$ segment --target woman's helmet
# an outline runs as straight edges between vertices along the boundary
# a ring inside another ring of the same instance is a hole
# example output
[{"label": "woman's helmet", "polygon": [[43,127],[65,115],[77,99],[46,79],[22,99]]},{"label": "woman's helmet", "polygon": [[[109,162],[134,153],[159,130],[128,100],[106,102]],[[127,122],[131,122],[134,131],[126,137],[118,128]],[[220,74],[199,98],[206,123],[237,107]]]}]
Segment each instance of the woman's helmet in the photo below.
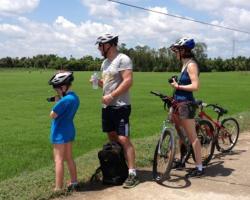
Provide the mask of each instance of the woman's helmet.
[{"label": "woman's helmet", "polygon": [[74,80],[73,73],[74,72],[60,72],[53,75],[53,77],[48,81],[49,85],[51,85],[55,88],[60,87],[63,85],[67,85],[68,86],[72,84],[70,83]]},{"label": "woman's helmet", "polygon": [[182,38],[178,40],[173,44],[169,47],[173,50],[176,49],[177,49],[181,47],[183,47],[191,50],[192,49],[196,46],[195,45],[194,39],[185,37]]},{"label": "woman's helmet", "polygon": [[117,45],[118,41],[118,35],[105,34],[100,36],[97,38],[95,45],[96,44],[103,44],[108,43]]}]

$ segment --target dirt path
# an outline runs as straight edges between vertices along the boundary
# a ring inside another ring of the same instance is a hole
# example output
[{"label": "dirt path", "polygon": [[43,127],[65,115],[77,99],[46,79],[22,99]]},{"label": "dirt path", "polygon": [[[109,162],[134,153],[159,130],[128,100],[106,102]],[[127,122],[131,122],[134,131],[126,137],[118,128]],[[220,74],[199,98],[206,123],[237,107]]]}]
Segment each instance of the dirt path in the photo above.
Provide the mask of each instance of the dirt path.
[{"label": "dirt path", "polygon": [[155,200],[153,199],[162,200],[170,200],[175,199],[182,200],[186,199],[199,200],[250,200],[250,153],[249,149],[250,145],[250,133],[241,133],[238,143],[232,152],[228,154],[215,153],[215,157],[206,169],[206,176],[202,178],[193,178],[188,180],[183,178],[187,171],[180,171],[172,170],[171,175],[171,181],[165,181],[162,186],[152,181],[151,169],[141,169],[137,171],[141,182],[137,187],[130,189],[124,189],[120,186],[112,187],[105,187],[100,184],[92,185],[87,185],[83,192],[76,192],[72,195],[64,199],[67,200],[133,200]]}]

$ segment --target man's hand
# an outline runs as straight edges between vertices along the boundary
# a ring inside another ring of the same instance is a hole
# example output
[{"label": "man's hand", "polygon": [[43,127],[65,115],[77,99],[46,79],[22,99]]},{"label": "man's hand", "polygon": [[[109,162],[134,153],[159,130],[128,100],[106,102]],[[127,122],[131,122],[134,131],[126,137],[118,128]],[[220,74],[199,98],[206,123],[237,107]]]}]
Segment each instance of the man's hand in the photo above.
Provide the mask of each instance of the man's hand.
[{"label": "man's hand", "polygon": [[[98,79],[98,85],[101,89],[103,86],[103,80],[102,79]],[[89,80],[89,83],[92,84],[93,82],[92,76]]]},{"label": "man's hand", "polygon": [[102,103],[108,106],[112,101],[114,98],[111,94],[109,94],[102,97]]}]

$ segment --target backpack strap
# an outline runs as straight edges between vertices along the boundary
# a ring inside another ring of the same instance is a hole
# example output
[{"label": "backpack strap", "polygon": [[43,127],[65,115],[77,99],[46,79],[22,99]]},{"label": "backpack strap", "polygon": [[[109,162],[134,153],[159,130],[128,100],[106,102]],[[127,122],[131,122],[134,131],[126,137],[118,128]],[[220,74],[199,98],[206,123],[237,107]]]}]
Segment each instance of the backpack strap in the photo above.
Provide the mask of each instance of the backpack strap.
[{"label": "backpack strap", "polygon": [[91,176],[90,181],[91,182],[98,181],[99,180],[98,176],[100,175],[101,171],[101,166],[99,166],[95,171],[95,173]]},{"label": "backpack strap", "polygon": [[121,143],[120,145],[118,142],[108,142],[107,144],[103,145],[103,150],[107,151],[108,150],[115,151],[113,152],[119,153],[122,149]]}]

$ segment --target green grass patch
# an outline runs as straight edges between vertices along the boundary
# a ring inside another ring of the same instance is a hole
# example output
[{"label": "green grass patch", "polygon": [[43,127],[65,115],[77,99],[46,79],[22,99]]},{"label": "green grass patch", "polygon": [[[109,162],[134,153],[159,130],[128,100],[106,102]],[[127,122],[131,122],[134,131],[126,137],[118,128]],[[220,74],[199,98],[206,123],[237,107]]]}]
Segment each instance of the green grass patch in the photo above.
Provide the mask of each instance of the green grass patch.
[{"label": "green grass patch", "polygon": [[[13,199],[28,200],[37,199],[42,200],[60,196],[66,196],[70,193],[64,192],[57,194],[53,193],[54,179],[54,170],[53,165],[28,173],[24,173],[16,177],[0,182],[0,199]],[[93,150],[89,152],[82,156],[79,156],[76,160],[78,174],[82,186],[89,181],[91,176],[95,171],[95,169],[99,166],[99,162],[97,158],[97,154],[98,150]],[[137,156],[137,166],[145,167],[151,165],[152,157],[154,149],[157,139],[156,135],[149,137],[135,140],[134,143],[136,148]],[[69,180],[69,176],[66,172],[65,182]],[[66,166],[65,164],[65,169],[67,169]]]},{"label": "green grass patch", "polygon": [[[64,192],[57,194],[53,193],[54,179],[54,172],[53,165],[51,165],[29,173],[23,173],[20,175],[10,179],[0,182],[0,199],[9,199],[32,200],[34,199],[39,200],[52,199],[59,196],[64,197],[70,195],[70,193]],[[138,139],[133,139],[133,142],[136,149],[136,163],[137,167],[151,167],[152,165],[154,151],[158,138],[159,133],[155,132],[152,136],[147,137]],[[80,182],[84,190],[84,185],[88,183],[92,174],[96,171],[95,170],[99,165],[97,156],[97,152],[101,149],[100,148],[91,151],[83,155],[76,158],[76,162],[78,174]],[[240,123],[241,131],[250,130],[250,112],[245,112],[235,116]],[[69,176],[66,172],[65,182],[69,180]]]},{"label": "green grass patch", "polygon": [[[0,127],[1,131],[0,152],[0,194],[11,195],[16,196],[19,190],[24,199],[38,199],[43,196],[48,197],[53,184],[54,176],[52,153],[51,144],[49,143],[50,121],[48,115],[53,104],[46,102],[46,98],[54,94],[54,91],[46,84],[53,73],[52,71],[38,71],[0,70],[0,86],[1,96],[0,100],[1,110],[1,120]],[[175,73],[134,73],[134,85],[131,94],[132,101],[131,132],[137,151],[137,162],[139,166],[144,166],[150,164],[150,158],[152,161],[152,153],[156,140],[152,140],[160,130],[162,122],[166,115],[161,100],[148,93],[152,90],[157,90],[167,94],[171,94],[171,89],[166,80]],[[85,173],[89,174],[87,167],[91,161],[91,156],[86,158],[84,156],[96,149],[100,149],[102,145],[106,142],[106,135],[101,132],[101,100],[102,90],[92,90],[89,80],[91,72],[75,72],[75,79],[73,87],[80,97],[81,105],[75,119],[75,123],[77,130],[77,136],[74,146],[74,156],[79,159],[85,158],[82,162],[78,161],[83,168],[79,170],[80,178],[85,180]],[[218,103],[229,110],[229,115],[235,116],[239,119],[241,126],[241,131],[250,127],[249,101],[250,95],[250,89],[249,84],[250,76],[250,72],[226,72],[224,73],[201,73],[201,88],[195,95],[198,99],[202,99],[208,103]],[[29,185],[36,185],[37,196],[27,196],[26,192],[29,191]],[[97,160],[97,156],[92,154],[95,163]],[[15,187],[17,191],[10,191]],[[90,172],[94,168],[90,166]],[[11,198],[14,199],[21,199],[23,198]]]}]

